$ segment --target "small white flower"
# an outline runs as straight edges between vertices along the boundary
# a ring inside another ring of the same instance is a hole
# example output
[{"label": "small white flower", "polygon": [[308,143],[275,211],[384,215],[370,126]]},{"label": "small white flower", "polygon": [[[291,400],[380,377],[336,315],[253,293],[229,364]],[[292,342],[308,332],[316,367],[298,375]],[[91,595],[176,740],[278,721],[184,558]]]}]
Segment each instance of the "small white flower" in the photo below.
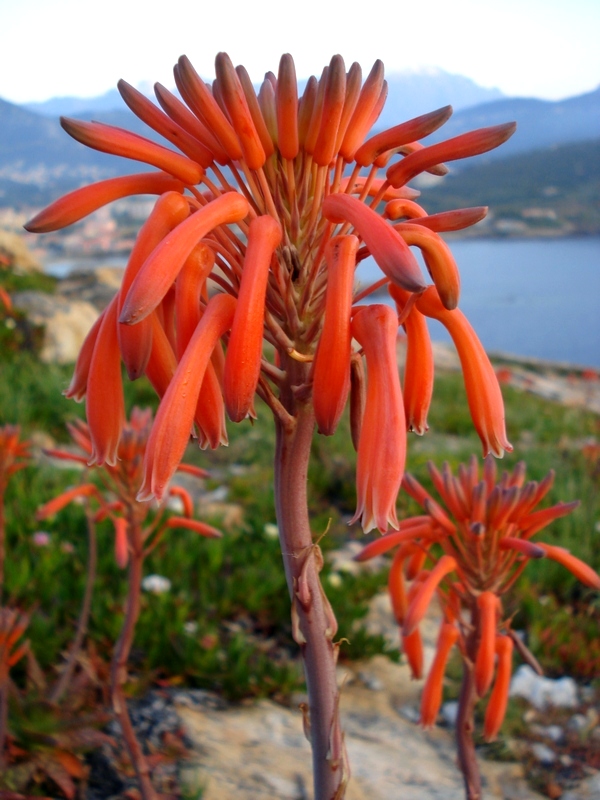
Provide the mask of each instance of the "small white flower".
[{"label": "small white flower", "polygon": [[342,579],[341,575],[337,572],[331,572],[328,577],[328,581],[331,586],[335,588],[339,588],[342,584]]},{"label": "small white flower", "polygon": [[51,538],[49,533],[45,531],[36,531],[32,536],[33,543],[38,547],[46,547],[50,545]]},{"label": "small white flower", "polygon": [[185,622],[183,627],[185,632],[186,633],[191,636],[195,635],[198,631],[198,622],[191,620],[186,622]]},{"label": "small white flower", "polygon": [[142,582],[142,588],[146,591],[156,594],[162,594],[171,590],[171,581],[166,577],[155,574],[152,574],[145,577]]},{"label": "small white flower", "polygon": [[278,538],[279,534],[278,527],[275,523],[265,523],[263,530],[265,535],[269,538]]}]

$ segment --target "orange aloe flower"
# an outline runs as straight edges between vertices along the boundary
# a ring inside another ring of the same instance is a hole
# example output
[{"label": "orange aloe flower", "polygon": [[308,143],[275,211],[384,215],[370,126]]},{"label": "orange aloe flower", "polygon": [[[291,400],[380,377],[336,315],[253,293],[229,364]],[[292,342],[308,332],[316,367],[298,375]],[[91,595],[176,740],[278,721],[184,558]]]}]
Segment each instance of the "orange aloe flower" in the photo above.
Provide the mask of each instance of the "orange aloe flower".
[{"label": "orange aloe flower", "polygon": [[[360,356],[348,342],[355,261],[371,253],[388,281],[410,296],[427,286],[411,248],[420,248],[445,308],[455,308],[460,284],[455,263],[437,231],[461,228],[480,219],[486,209],[461,210],[430,216],[413,201],[418,194],[405,183],[422,170],[442,172],[441,162],[483,152],[503,142],[515,126],[497,126],[424,148],[417,141],[440,127],[452,113],[448,106],[367,138],[388,94],[381,62],[376,63],[364,83],[357,63],[347,72],[340,56],[335,56],[319,80],[312,78],[299,98],[293,59],[283,55],[277,76],[269,73],[257,94],[246,71],[221,53],[216,58],[216,78],[210,90],[183,56],[173,71],[183,102],[157,83],[155,105],[123,80],[118,87],[127,105],[142,121],[166,140],[166,145],[110,125],[63,119],[64,130],[88,147],[151,164],[157,171],[108,180],[71,192],[34,217],[26,228],[41,233],[69,225],[110,201],[135,194],[159,194],[156,207],[134,246],[119,295],[86,339],[67,395],[79,400],[86,396],[92,443],[91,461],[114,463],[124,418],[118,364],[122,358],[131,379],[146,373],[162,398],[170,382],[183,380],[176,369],[204,312],[208,277],[240,303],[228,340],[224,383],[219,384],[212,363],[196,395],[195,426],[171,421],[181,438],[196,434],[200,445],[214,447],[227,440],[222,408],[235,422],[252,413],[255,391],[278,413],[290,358],[316,362],[307,372],[301,398],[309,401],[312,390],[319,429],[332,434],[350,393],[351,364]],[[394,499],[402,458],[397,454],[394,469],[379,472],[384,485],[367,490],[362,466],[360,470],[358,515],[367,526],[395,524]],[[432,384],[432,363],[412,355],[405,374],[409,429],[424,432]],[[481,415],[493,418],[498,412],[498,398],[481,386],[490,380],[464,362],[472,395],[477,394],[476,423],[482,433]],[[199,243],[212,255],[201,277],[184,265]],[[426,353],[425,337],[415,310],[406,321],[416,353]],[[353,429],[373,439],[375,422],[357,415]],[[264,340],[280,353],[270,364],[262,355]],[[489,445],[495,453],[508,444],[500,434]],[[174,317],[169,308],[171,288],[177,297]],[[405,444],[399,437],[393,444],[403,451]],[[382,173],[392,156],[401,157]],[[226,178],[221,167],[229,167],[232,175]],[[373,446],[362,443],[363,456]],[[167,474],[177,466],[171,458]],[[344,268],[337,264],[344,251]],[[381,214],[380,201],[389,201]]]},{"label": "orange aloe flower", "polygon": [[[403,488],[424,510],[425,514],[403,520],[398,532],[390,532],[367,545],[356,558],[361,561],[397,548],[390,570],[389,588],[395,616],[402,631],[406,656],[412,665],[414,645],[407,638],[414,637],[433,597],[437,596],[443,615],[438,651],[424,690],[421,722],[428,727],[435,721],[444,668],[450,647],[456,642],[463,660],[464,672],[474,699],[485,697],[493,682],[486,713],[485,735],[489,740],[498,734],[506,709],[514,636],[511,627],[512,614],[504,610],[510,590],[531,559],[549,558],[568,568],[576,578],[591,589],[600,590],[600,576],[590,567],[563,548],[532,540],[533,536],[553,521],[573,511],[579,502],[559,503],[540,510],[533,510],[552,488],[554,473],[549,473],[542,481],[525,481],[525,465],[521,462],[497,482],[495,461],[486,457],[482,473],[474,455],[468,465],[460,465],[456,476],[446,462],[441,471],[430,462],[429,469],[431,479],[447,511],[410,475],[404,475]],[[412,584],[407,585],[409,562],[418,554]],[[524,644],[518,641],[519,652],[534,663]]]}]

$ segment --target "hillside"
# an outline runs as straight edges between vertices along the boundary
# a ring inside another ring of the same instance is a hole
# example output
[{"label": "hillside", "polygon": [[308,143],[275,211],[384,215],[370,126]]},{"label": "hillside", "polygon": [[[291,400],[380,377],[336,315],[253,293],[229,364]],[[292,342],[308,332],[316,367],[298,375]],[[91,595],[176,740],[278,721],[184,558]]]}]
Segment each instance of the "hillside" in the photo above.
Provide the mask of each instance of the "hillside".
[{"label": "hillside", "polygon": [[489,221],[478,227],[478,233],[549,235],[566,234],[600,234],[600,138],[590,141],[548,148],[483,163],[478,159],[473,159],[470,166],[454,171],[433,186],[422,187],[421,201],[430,213],[457,207],[488,205],[491,210]]}]

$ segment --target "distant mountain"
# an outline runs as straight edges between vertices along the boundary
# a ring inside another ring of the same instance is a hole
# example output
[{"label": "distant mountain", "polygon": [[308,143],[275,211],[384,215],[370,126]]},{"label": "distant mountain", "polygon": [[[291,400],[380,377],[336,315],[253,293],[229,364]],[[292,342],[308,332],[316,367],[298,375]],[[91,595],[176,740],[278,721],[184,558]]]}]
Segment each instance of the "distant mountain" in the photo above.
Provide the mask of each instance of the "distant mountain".
[{"label": "distant mountain", "polygon": [[483,88],[470,79],[460,75],[451,74],[437,68],[426,68],[418,71],[397,72],[386,75],[388,86],[388,98],[382,114],[377,123],[377,127],[383,129],[393,126],[404,120],[409,119],[446,105],[451,104],[455,111],[498,100],[505,97],[500,90]]},{"label": "distant mountain", "polygon": [[116,87],[102,95],[90,98],[82,98],[69,96],[52,98],[46,101],[23,104],[23,108],[38,114],[49,117],[72,116],[85,116],[103,111],[110,111],[122,108],[123,101]]},{"label": "distant mountain", "polygon": [[[1,184],[6,181],[11,182],[11,189],[20,184],[41,188],[58,186],[72,188],[87,180],[102,178],[131,172],[131,162],[83,147],[63,131],[57,118],[46,117],[0,99],[0,204],[3,204],[2,193],[6,194],[6,187]],[[149,135],[146,127],[126,108],[117,112],[106,112],[101,115],[104,122],[125,127]],[[138,171],[144,171],[144,165],[139,165]]]}]

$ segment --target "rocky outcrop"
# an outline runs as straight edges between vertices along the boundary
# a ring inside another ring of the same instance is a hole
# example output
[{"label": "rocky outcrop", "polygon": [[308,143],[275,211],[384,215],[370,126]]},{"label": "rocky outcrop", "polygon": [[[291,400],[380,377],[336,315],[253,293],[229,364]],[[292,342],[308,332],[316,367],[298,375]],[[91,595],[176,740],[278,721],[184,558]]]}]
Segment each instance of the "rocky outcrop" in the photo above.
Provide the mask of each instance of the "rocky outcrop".
[{"label": "rocky outcrop", "polygon": [[42,268],[38,260],[32,255],[24,241],[23,237],[16,233],[4,229],[0,229],[0,265],[10,269],[18,274],[27,274],[33,272],[40,272]]},{"label": "rocky outcrop", "polygon": [[98,316],[98,311],[93,305],[83,300],[70,300],[59,295],[52,295],[36,291],[16,292],[12,298],[14,307],[24,312],[33,324],[44,327],[44,337],[40,355],[41,360],[47,363],[71,363],[75,361],[85,337]]},{"label": "rocky outcrop", "polygon": [[49,294],[37,291],[27,291],[15,293],[12,297],[14,307],[23,311],[34,325],[43,326],[45,332],[40,357],[45,363],[73,363],[76,359],[86,335],[102,310],[110,301],[119,287],[123,270],[118,268],[101,267],[92,271],[71,274],[68,278],[58,283],[56,294]]}]

